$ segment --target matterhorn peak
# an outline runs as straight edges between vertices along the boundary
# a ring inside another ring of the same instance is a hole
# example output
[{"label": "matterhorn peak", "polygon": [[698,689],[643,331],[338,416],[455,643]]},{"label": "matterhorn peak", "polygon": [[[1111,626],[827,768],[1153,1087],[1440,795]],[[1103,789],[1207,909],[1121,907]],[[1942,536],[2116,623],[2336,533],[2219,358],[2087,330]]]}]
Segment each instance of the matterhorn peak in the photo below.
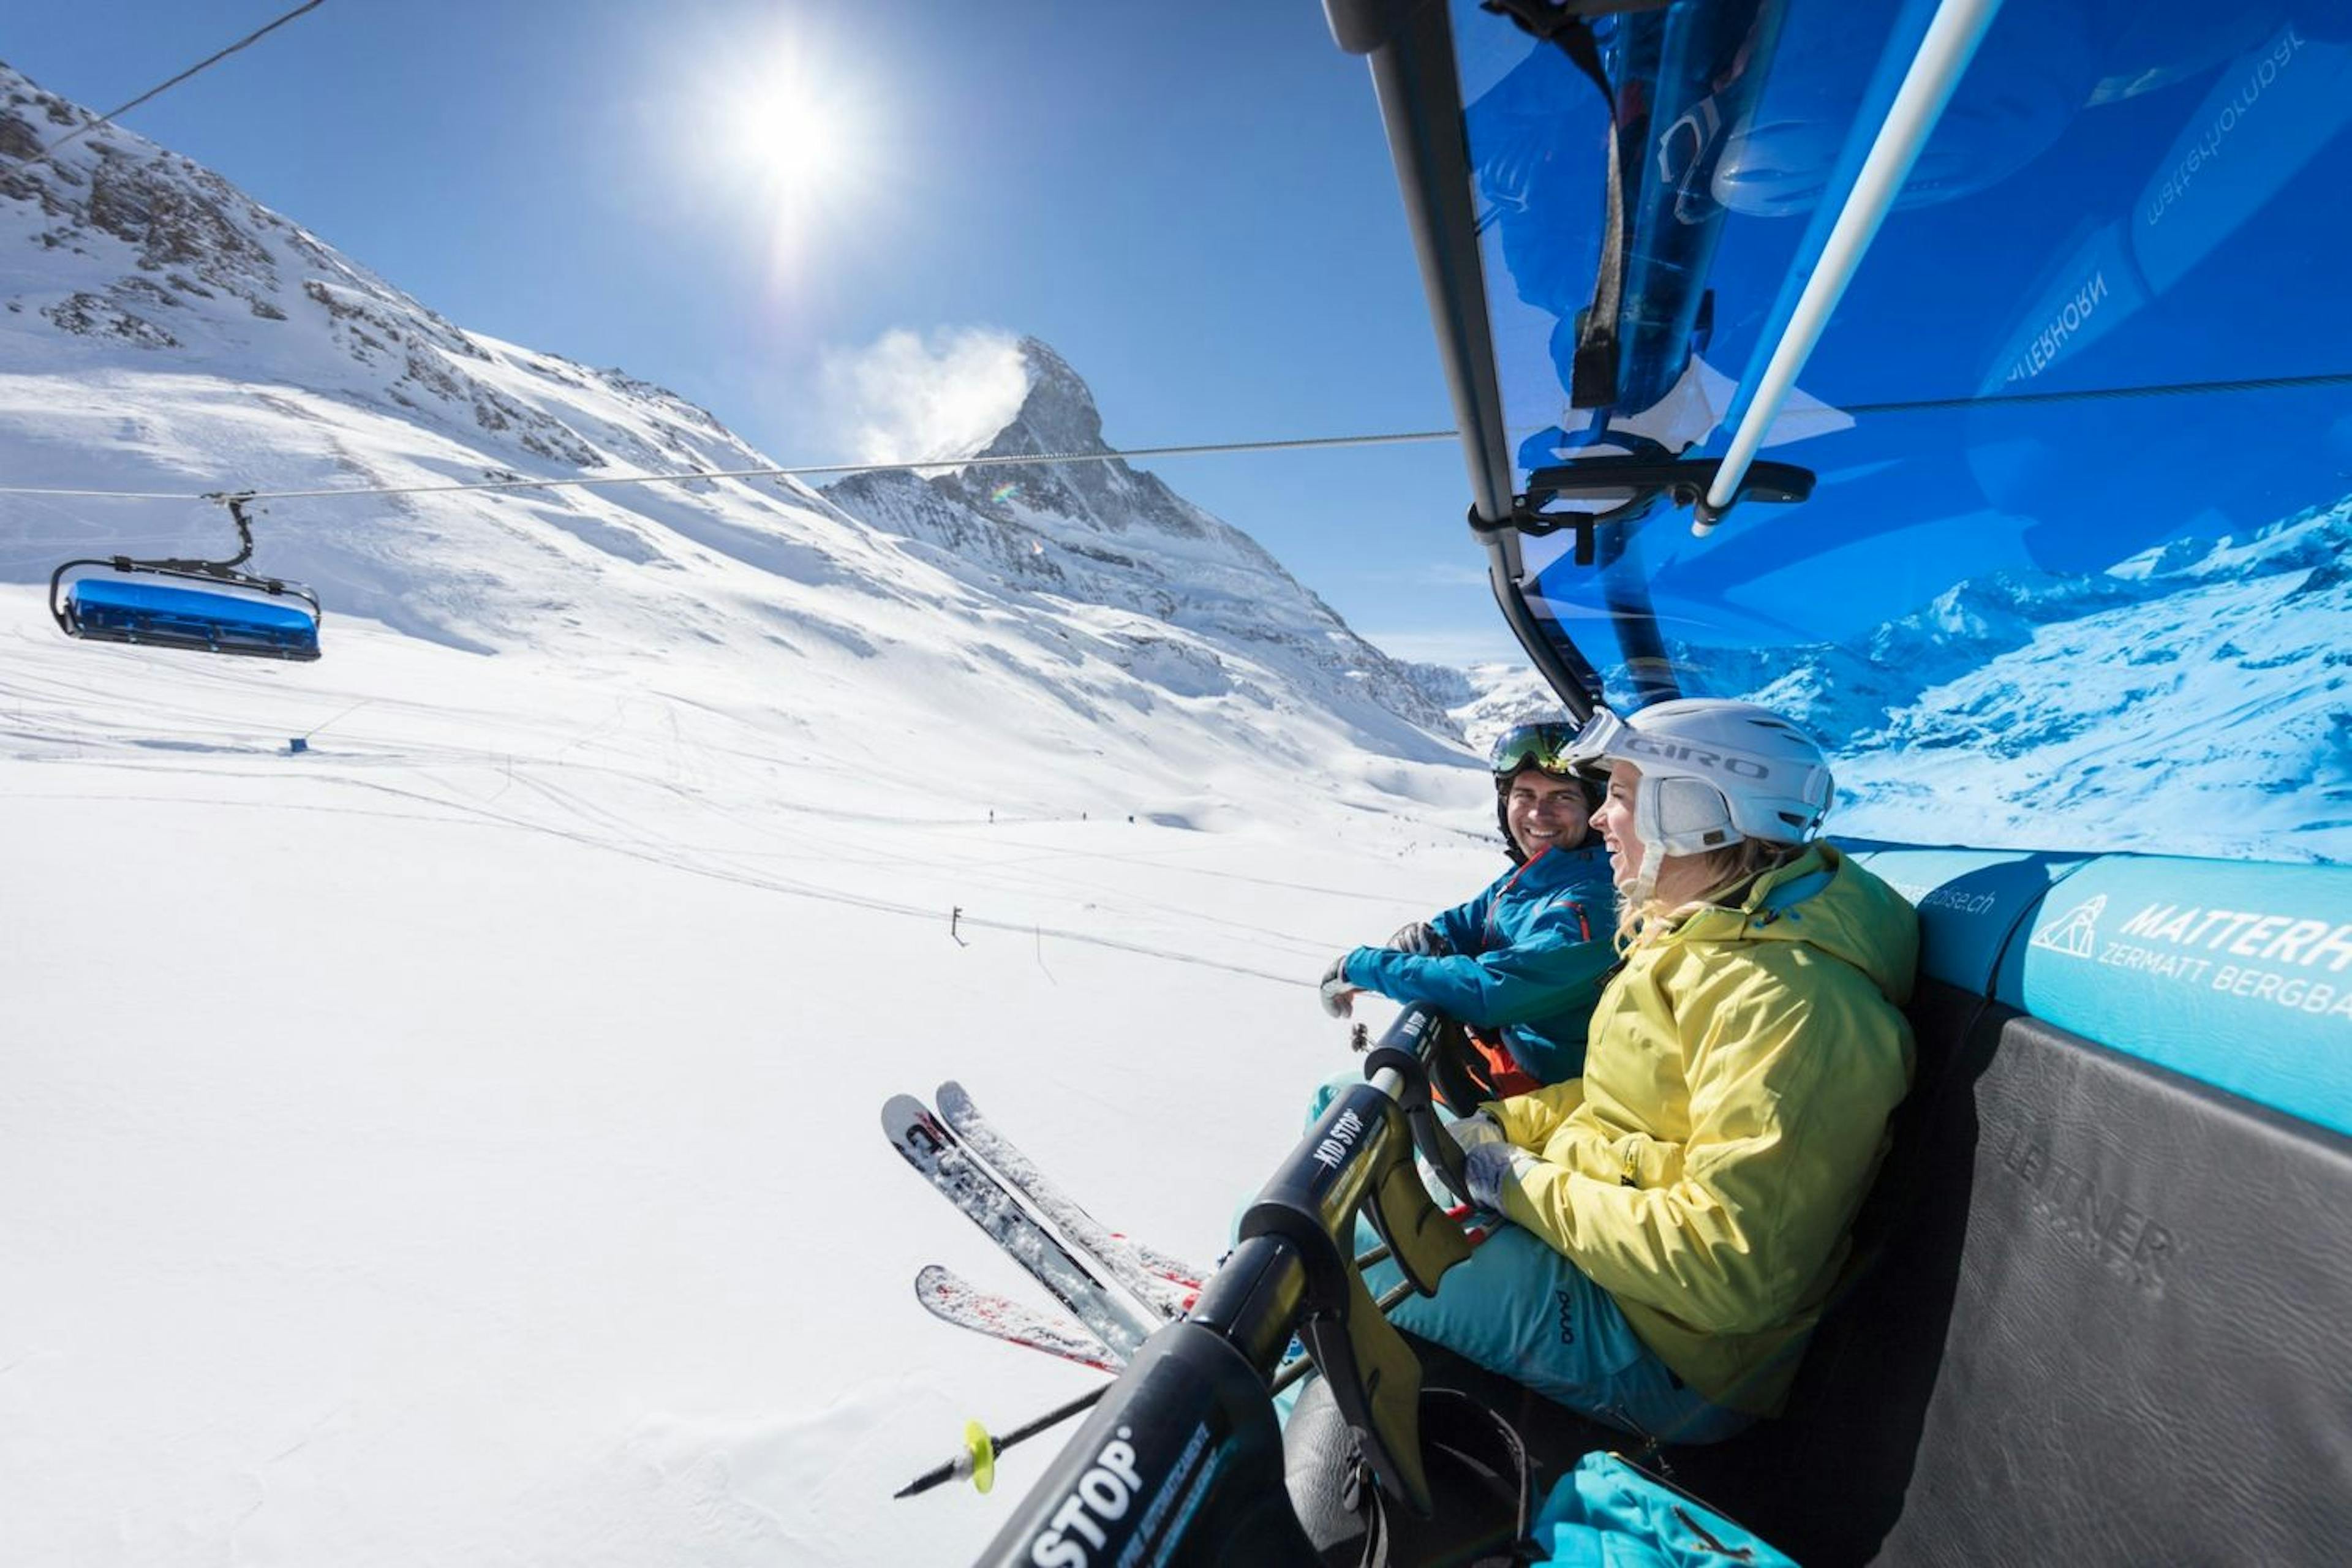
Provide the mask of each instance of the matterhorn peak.
[{"label": "matterhorn peak", "polygon": [[1017,413],[975,456],[1001,457],[1103,452],[1109,449],[1103,438],[1101,415],[1087,383],[1050,345],[1033,336],[1024,336],[1017,344],[1027,389]]},{"label": "matterhorn peak", "polygon": [[[1451,722],[1394,661],[1365,643],[1249,536],[1181,496],[1155,474],[1131,468],[1103,437],[1101,415],[1087,383],[1049,343],[1027,335],[1015,342],[1025,386],[1018,408],[982,447],[924,470],[898,468],[852,475],[824,489],[826,499],[875,529],[944,551],[1005,590],[1100,606],[1128,620],[1118,658],[1155,670],[1193,697],[1241,689],[1246,663],[1279,647],[1333,707],[1383,728],[1399,717],[1433,732],[1451,733]],[[1022,461],[1092,455],[1093,461]]]}]

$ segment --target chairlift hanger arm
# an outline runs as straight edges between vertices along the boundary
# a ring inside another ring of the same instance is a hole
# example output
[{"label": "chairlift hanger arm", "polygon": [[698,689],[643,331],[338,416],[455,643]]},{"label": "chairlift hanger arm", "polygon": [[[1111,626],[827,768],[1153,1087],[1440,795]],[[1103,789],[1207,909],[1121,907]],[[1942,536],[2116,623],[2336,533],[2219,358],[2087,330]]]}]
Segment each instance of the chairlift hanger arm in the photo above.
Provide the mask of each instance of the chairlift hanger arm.
[{"label": "chairlift hanger arm", "polygon": [[[1579,527],[1579,561],[1593,560],[1592,523],[1541,515],[1546,503],[1513,493],[1514,454],[1506,428],[1487,304],[1478,224],[1465,172],[1470,165],[1448,6],[1402,0],[1325,0],[1333,36],[1345,51],[1367,55],[1461,437],[1471,487],[1470,528],[1489,554],[1489,582],[1500,611],[1531,663],[1575,719],[1587,717],[1602,691],[1597,670],[1558,625],[1539,615],[1527,596],[1518,541],[1564,526]],[[1572,0],[1543,10],[1505,0],[1488,7],[1566,48],[1569,34],[1589,37],[1588,17],[1657,8],[1649,1]],[[1627,498],[1637,513],[1670,491],[1703,493],[1714,469],[1701,475],[1686,470],[1613,476],[1643,478],[1649,493]],[[1795,482],[1794,474],[1768,475],[1739,492],[1756,500]],[[1622,258],[1604,254],[1604,271]]]},{"label": "chairlift hanger arm", "polygon": [[1489,328],[1477,222],[1464,172],[1467,158],[1448,7],[1404,0],[1326,0],[1327,17],[1338,46],[1368,59],[1452,402],[1470,485],[1472,532],[1488,552],[1490,585],[1503,616],[1532,664],[1578,720],[1587,716],[1601,689],[1598,676],[1582,655],[1550,639],[1521,590],[1517,533],[1492,530],[1514,515],[1513,468]]},{"label": "chairlift hanger arm", "polygon": [[1463,446],[1475,517],[1494,521],[1508,516],[1512,500],[1511,465],[1489,326],[1477,222],[1464,172],[1468,161],[1448,5],[1402,0],[1326,0],[1327,19],[1341,49],[1367,57]]},{"label": "chairlift hanger arm", "polygon": [[[1700,505],[1727,460],[1720,458],[1675,458],[1610,455],[1585,458],[1537,470],[1529,476],[1528,490],[1517,498],[1512,517],[1496,525],[1538,538],[1570,527],[1577,534],[1575,560],[1580,566],[1594,563],[1596,531],[1609,523],[1635,521],[1664,500],[1680,508]],[[1809,499],[1816,478],[1811,470],[1793,464],[1759,460],[1747,465],[1737,480],[1731,502],[1794,503]],[[1545,508],[1561,500],[1613,500],[1624,498],[1601,510],[1546,511]]]},{"label": "chairlift hanger arm", "polygon": [[1498,608],[1525,654],[1576,723],[1583,723],[1601,700],[1602,685],[1599,673],[1573,643],[1550,636],[1527,598],[1521,581],[1524,572],[1518,548],[1519,537],[1515,531],[1504,530],[1483,535],[1489,557],[1488,578]]}]

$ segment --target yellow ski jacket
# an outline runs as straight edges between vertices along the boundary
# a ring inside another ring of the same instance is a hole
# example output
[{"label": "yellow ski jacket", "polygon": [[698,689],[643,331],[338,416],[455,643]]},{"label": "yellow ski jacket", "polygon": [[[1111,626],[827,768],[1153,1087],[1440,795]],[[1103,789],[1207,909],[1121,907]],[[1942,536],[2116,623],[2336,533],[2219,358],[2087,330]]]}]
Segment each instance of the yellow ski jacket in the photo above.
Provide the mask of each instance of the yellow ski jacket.
[{"label": "yellow ski jacket", "polygon": [[1709,1401],[1764,1415],[1777,1412],[1848,1248],[1849,1227],[1885,1150],[1887,1118],[1907,1090],[1914,1058],[1913,1034],[1899,1009],[1914,985],[1918,938],[1916,912],[1897,892],[1827,845],[1818,846],[1756,880],[1740,908],[1700,907],[1633,950],[1594,1010],[1583,1078],[1487,1106],[1513,1143],[1538,1155],[1503,1185],[1507,1216],[1545,1239],[1613,1296],[1643,1342]]}]

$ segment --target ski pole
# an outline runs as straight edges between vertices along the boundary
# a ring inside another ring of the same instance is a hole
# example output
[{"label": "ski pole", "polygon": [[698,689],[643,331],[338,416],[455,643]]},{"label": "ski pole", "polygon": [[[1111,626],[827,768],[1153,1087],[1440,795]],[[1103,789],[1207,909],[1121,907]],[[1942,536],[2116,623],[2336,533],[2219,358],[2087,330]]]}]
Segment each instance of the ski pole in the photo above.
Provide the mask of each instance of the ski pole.
[{"label": "ski pole", "polygon": [[894,1494],[894,1500],[916,1496],[951,1479],[969,1478],[983,1494],[992,1486],[994,1459],[999,1453],[1097,1404],[1112,1384],[1107,1383],[999,1437],[988,1433],[977,1419],[966,1423],[964,1447],[954,1457],[919,1476]]},{"label": "ski pole", "polygon": [[[916,1496],[951,1479],[971,1478],[980,1490],[986,1491],[992,1483],[993,1458],[1005,1450],[1094,1406],[1116,1384],[1115,1378],[1000,1436],[991,1435],[975,1420],[967,1424],[964,1448],[952,1458],[921,1475],[894,1494],[894,1500]],[[1313,1363],[1303,1354],[1282,1366],[1269,1384],[1269,1394],[1278,1393],[1301,1378]],[[1409,1283],[1401,1282],[1381,1297],[1376,1304],[1384,1314],[1412,1290]]]},{"label": "ski pole", "polygon": [[[967,1423],[964,1449],[894,1493],[894,1500],[916,1496],[951,1479],[970,1478],[982,1493],[992,1486],[994,1458],[1007,1449],[1092,1407],[1115,1385],[1115,1378],[1000,1436],[989,1434],[976,1419]],[[1303,1354],[1282,1366],[1268,1385],[1269,1395],[1279,1393],[1304,1376],[1313,1362]],[[1384,1315],[1413,1290],[1410,1282],[1402,1280],[1381,1294],[1374,1305]],[[1383,1246],[1369,1249],[1359,1260],[1359,1267],[1385,1258],[1389,1250]],[[1473,1225],[1465,1229],[1474,1248],[1490,1234],[1487,1227]],[[1459,1218],[1468,1212],[1465,1206],[1460,1214],[1449,1211],[1450,1217]]]}]

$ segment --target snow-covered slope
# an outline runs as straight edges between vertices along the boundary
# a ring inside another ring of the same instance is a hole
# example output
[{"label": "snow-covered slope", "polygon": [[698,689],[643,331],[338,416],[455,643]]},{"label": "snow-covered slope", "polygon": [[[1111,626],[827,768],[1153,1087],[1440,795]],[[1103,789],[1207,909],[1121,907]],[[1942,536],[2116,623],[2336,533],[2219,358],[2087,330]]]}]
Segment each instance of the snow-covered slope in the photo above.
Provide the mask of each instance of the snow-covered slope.
[{"label": "snow-covered slope", "polygon": [[[1906,679],[1881,722],[1854,732],[1855,761],[1842,773],[1858,798],[1848,829],[1885,837],[1948,840],[1957,819],[1976,843],[2050,843],[2050,822],[2110,822],[2133,837],[2123,848],[2231,857],[2352,860],[2352,584],[2341,563],[2352,542],[2352,500],[2282,521],[2241,538],[2180,542],[2086,577],[1989,584],[1981,612],[1949,628],[1916,624],[1949,615],[1948,594],[1925,616],[1881,631],[1916,639],[1879,666]],[[1770,702],[1785,689],[1774,684],[1758,693]]]},{"label": "snow-covered slope", "polygon": [[[856,513],[795,481],[761,479],[447,495],[430,487],[498,479],[754,468],[769,464],[708,414],[656,386],[466,331],[186,160],[111,127],[89,132],[47,164],[0,169],[0,463],[16,484],[173,493],[384,487],[428,492],[265,502],[256,566],[315,586],[327,605],[329,658],[341,619],[358,616],[460,649],[634,661],[723,646],[735,680],[789,709],[813,686],[863,689],[880,752],[927,756],[907,736],[981,731],[1086,756],[1111,755],[1181,794],[1206,754],[1256,757],[1271,773],[1331,758],[1334,788],[1426,795],[1465,762],[1443,713],[1246,537],[1120,463],[926,481],[904,473],[840,491]],[[36,582],[68,554],[226,553],[226,518],[204,503],[0,497],[0,578]],[[1082,383],[1044,344],[1030,344],[1031,397],[989,450],[1101,449],[1098,417]],[[83,114],[11,73],[0,75],[0,153],[26,153]],[[1011,695],[982,715],[963,689],[979,671],[1006,675]]]},{"label": "snow-covered slope", "polygon": [[[925,517],[770,481],[278,500],[262,510],[256,566],[314,584],[329,606],[320,662],[292,666],[69,642],[48,623],[39,583],[68,555],[227,553],[227,519],[205,502],[0,495],[0,804],[11,898],[0,903],[10,1054],[0,1136],[0,1563],[519,1563],[735,1568],[968,1558],[1004,1516],[1004,1493],[888,1500],[979,1416],[1003,1428],[1072,1394],[1092,1375],[931,1322],[908,1287],[935,1259],[1003,1289],[1024,1283],[891,1155],[873,1122],[882,1098],[958,1076],[1102,1215],[1179,1251],[1213,1257],[1234,1206],[1288,1150],[1311,1083],[1353,1059],[1311,990],[1333,953],[1465,894],[1498,865],[1484,784],[1428,703],[1249,542],[1139,473],[1037,468],[1003,498],[983,473],[898,486]],[[14,163],[81,113],[0,73],[0,472],[8,485],[163,492],[334,489],[764,465],[711,416],[654,386],[466,331],[190,163],[110,128],[27,170]],[[1037,344],[1029,405],[993,446],[1034,452],[1094,417],[1082,385]],[[1011,1490],[1054,1446],[1003,1467]]]},{"label": "snow-covered slope", "polygon": [[[490,659],[347,622],[329,659],[293,667],[72,644],[44,624],[35,587],[0,584],[0,812],[10,898],[0,901],[8,1080],[0,1117],[0,1563],[50,1568],[520,1563],[557,1568],[758,1568],[969,1561],[1059,1439],[1006,1455],[992,1497],[961,1487],[899,1503],[889,1493],[955,1449],[967,1418],[1003,1430],[1098,1382],[1096,1375],[932,1321],[909,1288],[927,1261],[1041,1302],[1045,1299],[887,1151],[874,1118],[883,1098],[957,1078],[1103,1219],[1187,1256],[1214,1258],[1235,1206],[1289,1150],[1311,1084],[1357,1059],[1312,993],[1332,954],[1462,896],[1499,866],[1473,773],[1464,811],[1366,810],[1284,788],[1235,752],[1203,788],[1234,803],[1208,831],[1150,820],[1100,762],[1008,741],[876,763],[873,733],[846,705],[782,704],[743,688],[715,647],[628,668],[527,650]],[[1020,677],[982,669],[961,687],[975,709],[1023,701]],[[1009,806],[1058,770],[1093,781],[1062,807]]]}]

